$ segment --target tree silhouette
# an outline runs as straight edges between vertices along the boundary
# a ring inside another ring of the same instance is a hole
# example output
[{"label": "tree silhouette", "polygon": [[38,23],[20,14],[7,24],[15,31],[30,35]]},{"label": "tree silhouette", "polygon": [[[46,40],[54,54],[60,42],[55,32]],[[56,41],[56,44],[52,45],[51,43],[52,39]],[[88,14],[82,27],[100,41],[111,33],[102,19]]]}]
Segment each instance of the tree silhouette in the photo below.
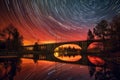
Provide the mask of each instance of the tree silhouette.
[{"label": "tree silhouette", "polygon": [[108,27],[108,22],[105,20],[100,21],[98,24],[97,24],[93,30],[94,34],[101,39],[105,39],[107,27]]},{"label": "tree silhouette", "polygon": [[[108,34],[107,36],[108,32],[107,33],[108,29],[108,22],[105,20],[101,20],[95,27],[93,30],[94,35],[100,39],[104,40],[107,39],[107,38]],[[103,51],[107,50],[104,48],[106,48],[105,44],[106,45],[103,41]]]},{"label": "tree silhouette", "polygon": [[[111,25],[111,35],[110,35],[110,38],[112,42],[112,46],[114,46],[113,48],[117,49],[118,51],[120,47],[120,15],[116,15],[115,17],[113,17],[112,21],[111,21],[111,24],[110,24]],[[114,45],[115,45],[115,46]]]},{"label": "tree silhouette", "polygon": [[6,28],[1,31],[1,35],[0,36],[2,36],[6,44],[6,48],[7,50],[11,50],[14,51],[12,50],[16,51],[20,50],[22,45],[24,44],[22,44],[23,38],[19,33],[17,29],[18,28],[16,28],[11,24],[6,27]]},{"label": "tree silhouette", "polygon": [[93,40],[94,38],[94,36],[91,30],[89,28],[87,35],[87,40]]},{"label": "tree silhouette", "polygon": [[17,73],[21,71],[21,59],[19,58],[15,58],[13,59],[8,61],[8,60],[3,61],[4,68],[6,69],[5,72],[6,72],[4,76],[5,77],[0,78],[0,80],[14,80],[14,76],[15,77]]},{"label": "tree silhouette", "polygon": [[[94,35],[101,39],[106,40],[104,39],[109,39],[111,41],[109,45],[109,48],[110,46],[112,50],[115,51],[119,51],[120,49],[119,50],[120,46],[120,14],[118,15],[117,15],[114,17],[113,18],[111,22],[109,23],[105,20],[103,20],[98,23],[93,30]],[[88,36],[92,33],[89,29],[88,34]],[[104,49],[106,47],[104,43],[103,42]]]}]

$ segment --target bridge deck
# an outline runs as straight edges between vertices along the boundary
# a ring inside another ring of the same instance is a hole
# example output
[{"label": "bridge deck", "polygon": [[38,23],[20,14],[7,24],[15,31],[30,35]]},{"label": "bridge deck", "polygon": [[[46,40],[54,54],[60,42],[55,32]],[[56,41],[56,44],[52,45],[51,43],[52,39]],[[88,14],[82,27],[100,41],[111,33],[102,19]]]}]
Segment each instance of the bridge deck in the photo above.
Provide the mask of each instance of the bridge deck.
[{"label": "bridge deck", "polygon": [[[50,43],[43,44],[39,44],[39,46],[46,45],[52,45],[55,44],[53,45],[60,44],[66,44],[75,43],[88,42],[102,42],[104,40],[82,40],[80,41],[72,41],[62,42]],[[26,46],[22,46],[25,47],[33,47],[35,45],[24,45]]]}]

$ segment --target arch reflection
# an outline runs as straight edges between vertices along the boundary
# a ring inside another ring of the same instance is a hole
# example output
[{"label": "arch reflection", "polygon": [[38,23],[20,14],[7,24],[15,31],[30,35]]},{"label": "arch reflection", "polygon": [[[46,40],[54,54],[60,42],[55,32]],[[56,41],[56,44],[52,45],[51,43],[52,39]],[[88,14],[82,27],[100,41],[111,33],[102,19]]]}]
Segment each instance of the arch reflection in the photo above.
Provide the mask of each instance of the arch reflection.
[{"label": "arch reflection", "polygon": [[20,58],[16,58],[18,57],[14,58],[5,58],[1,61],[0,62],[0,80],[14,80],[14,78],[17,74],[17,73],[21,71],[21,63],[22,63]]},{"label": "arch reflection", "polygon": [[95,65],[99,65],[100,66],[105,64],[105,61],[99,57],[93,56],[87,56],[89,61],[93,64]]}]

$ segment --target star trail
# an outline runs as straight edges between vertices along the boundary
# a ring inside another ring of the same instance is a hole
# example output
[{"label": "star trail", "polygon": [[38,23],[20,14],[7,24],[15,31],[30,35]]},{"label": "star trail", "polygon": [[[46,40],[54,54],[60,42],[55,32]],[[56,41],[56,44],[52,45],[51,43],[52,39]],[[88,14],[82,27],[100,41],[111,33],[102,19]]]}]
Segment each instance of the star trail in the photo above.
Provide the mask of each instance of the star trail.
[{"label": "star trail", "polygon": [[110,20],[112,19],[112,17],[120,13],[120,0],[0,0],[0,30],[1,30],[5,27],[11,23],[17,28],[23,36],[24,38],[24,43],[33,43],[38,40],[39,40],[40,43],[51,42],[69,41],[82,40],[86,39],[87,30],[93,28],[96,23],[103,19]]}]

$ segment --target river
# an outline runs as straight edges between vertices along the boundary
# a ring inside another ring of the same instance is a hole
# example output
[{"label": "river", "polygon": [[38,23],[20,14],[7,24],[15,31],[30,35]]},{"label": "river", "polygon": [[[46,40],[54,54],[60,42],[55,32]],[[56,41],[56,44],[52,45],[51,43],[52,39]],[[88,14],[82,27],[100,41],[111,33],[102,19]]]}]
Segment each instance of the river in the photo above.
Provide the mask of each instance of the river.
[{"label": "river", "polygon": [[[87,57],[89,64],[90,65],[74,64],[70,63],[58,62],[46,60],[44,58],[46,57],[42,57],[42,59],[35,60],[34,58],[32,59],[33,58],[16,57],[7,57],[9,56],[1,58],[0,61],[0,80],[119,80],[120,76],[119,78],[118,76],[120,72],[120,65],[116,64],[114,64],[111,62],[107,62],[107,65],[105,60],[99,57],[95,56],[87,56]],[[65,58],[65,56],[61,58],[57,58],[60,59]],[[66,59],[69,60],[68,58],[71,58],[70,56]],[[81,55],[79,58],[82,59]],[[78,54],[77,56],[77,61],[78,59]],[[71,59],[73,60],[73,59],[75,56]],[[38,57],[41,58],[41,56]]]}]

